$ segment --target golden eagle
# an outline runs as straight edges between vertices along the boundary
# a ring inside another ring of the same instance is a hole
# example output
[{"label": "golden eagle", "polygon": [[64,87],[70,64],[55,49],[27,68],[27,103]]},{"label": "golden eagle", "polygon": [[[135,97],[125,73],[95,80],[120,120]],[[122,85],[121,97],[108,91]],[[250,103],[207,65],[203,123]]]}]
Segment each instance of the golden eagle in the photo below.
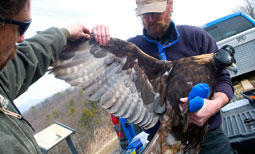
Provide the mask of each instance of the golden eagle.
[{"label": "golden eagle", "polygon": [[[212,97],[216,85],[218,72],[234,63],[234,51],[231,47],[226,47],[215,53],[206,54],[180,59],[176,61],[162,61],[154,58],[146,54],[133,44],[119,39],[112,38],[106,46],[101,46],[94,40],[92,35],[92,39],[75,42],[69,42],[57,61],[53,66],[51,73],[54,73],[57,78],[64,80],[72,86],[82,88],[88,95],[90,100],[98,101],[100,105],[116,116],[127,118],[129,122],[132,122],[146,129],[151,128],[160,120],[161,124],[160,128],[158,132],[160,140],[156,140],[159,146],[157,153],[163,153],[169,149],[173,153],[197,153],[200,149],[200,145],[207,132],[208,124],[199,127],[189,123],[188,114],[188,103],[185,103],[181,112],[179,108],[180,98],[188,95],[193,86],[199,83],[207,83],[211,89],[209,97]],[[156,151],[156,148],[151,149]]]}]

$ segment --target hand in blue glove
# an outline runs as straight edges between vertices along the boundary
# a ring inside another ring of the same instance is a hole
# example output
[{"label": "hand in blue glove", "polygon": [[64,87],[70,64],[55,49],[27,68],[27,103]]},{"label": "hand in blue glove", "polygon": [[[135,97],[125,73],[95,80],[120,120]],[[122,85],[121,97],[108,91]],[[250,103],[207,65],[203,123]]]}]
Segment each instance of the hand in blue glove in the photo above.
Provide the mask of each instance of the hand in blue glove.
[{"label": "hand in blue glove", "polygon": [[210,86],[209,88],[208,84],[204,83],[200,83],[196,85],[195,85],[190,92],[188,97],[189,101],[189,111],[192,112],[196,112],[202,108],[204,104],[204,98],[207,98],[209,96],[210,90]]}]

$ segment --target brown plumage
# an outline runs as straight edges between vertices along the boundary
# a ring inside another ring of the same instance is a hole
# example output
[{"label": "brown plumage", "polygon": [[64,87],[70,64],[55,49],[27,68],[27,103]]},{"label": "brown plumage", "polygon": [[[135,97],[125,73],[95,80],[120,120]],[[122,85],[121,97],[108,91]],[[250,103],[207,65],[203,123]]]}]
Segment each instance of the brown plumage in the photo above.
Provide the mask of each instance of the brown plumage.
[{"label": "brown plumage", "polygon": [[[117,39],[112,39],[106,46],[102,47],[93,39],[76,42],[70,42],[66,48],[62,53],[59,59],[53,66],[52,72],[57,78],[62,79],[73,86],[81,88],[88,94],[89,99],[99,101],[98,103],[116,116],[120,116],[146,129],[153,127],[159,119],[162,122],[158,134],[159,138],[152,144],[147,152],[165,153],[169,152],[173,154],[178,152],[183,153],[199,153],[201,143],[207,132],[208,125],[207,122],[204,126],[199,127],[189,123],[188,114],[188,103],[184,104],[182,113],[179,108],[179,99],[188,95],[193,86],[199,83],[206,83],[211,87],[210,98],[212,96],[216,85],[217,73],[226,66],[235,61],[224,64],[219,60],[221,56],[216,56],[212,53],[181,59],[177,61],[161,61],[149,56],[143,52],[133,44]],[[228,52],[232,58],[234,53]],[[157,146],[159,148],[152,148]]]}]

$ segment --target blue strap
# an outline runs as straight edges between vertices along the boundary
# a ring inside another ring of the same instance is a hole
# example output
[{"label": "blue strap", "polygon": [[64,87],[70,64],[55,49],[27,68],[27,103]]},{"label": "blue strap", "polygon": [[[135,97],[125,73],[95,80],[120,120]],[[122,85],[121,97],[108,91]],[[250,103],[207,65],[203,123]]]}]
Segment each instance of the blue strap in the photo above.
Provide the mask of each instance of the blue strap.
[{"label": "blue strap", "polygon": [[173,23],[175,31],[177,36],[176,40],[175,40],[169,44],[164,46],[163,45],[162,46],[160,42],[153,40],[152,40],[148,38],[144,35],[143,36],[146,40],[150,42],[155,43],[157,44],[158,52],[160,56],[161,60],[167,61],[167,59],[165,49],[169,47],[178,42],[178,41],[180,37],[179,33],[176,27],[174,22],[172,20],[171,22]]},{"label": "blue strap", "polygon": [[131,143],[132,140],[136,135],[134,128],[132,123],[128,123],[128,122],[126,118],[120,118],[120,122],[121,124],[125,135],[128,140],[128,143]]}]

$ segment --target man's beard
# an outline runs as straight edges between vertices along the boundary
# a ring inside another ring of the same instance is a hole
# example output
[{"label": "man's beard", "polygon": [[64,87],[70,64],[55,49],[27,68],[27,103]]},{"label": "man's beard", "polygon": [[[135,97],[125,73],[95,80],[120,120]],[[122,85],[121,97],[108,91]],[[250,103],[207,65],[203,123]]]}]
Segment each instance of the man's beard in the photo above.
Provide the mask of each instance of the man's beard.
[{"label": "man's beard", "polygon": [[157,21],[153,23],[145,24],[143,22],[144,27],[148,34],[152,39],[161,39],[164,35],[167,30],[170,23],[170,19],[167,15],[166,18],[162,21]]},{"label": "man's beard", "polygon": [[16,44],[13,48],[11,53],[4,63],[0,66],[0,70],[2,70],[8,62],[8,61],[14,57],[17,51],[17,47]]}]

